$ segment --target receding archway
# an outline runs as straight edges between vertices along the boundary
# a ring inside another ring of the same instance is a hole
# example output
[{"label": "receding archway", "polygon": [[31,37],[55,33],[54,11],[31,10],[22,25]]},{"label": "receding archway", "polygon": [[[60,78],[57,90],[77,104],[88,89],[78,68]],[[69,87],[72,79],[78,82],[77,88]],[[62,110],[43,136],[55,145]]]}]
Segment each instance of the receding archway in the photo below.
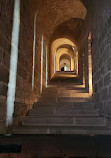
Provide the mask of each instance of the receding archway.
[{"label": "receding archway", "polygon": [[[55,63],[55,59],[56,55],[57,52],[61,50],[58,50],[59,47],[66,44],[66,45],[70,45],[70,47],[76,48],[75,44],[69,39],[65,38],[58,38],[60,39],[56,39],[56,40],[52,42],[51,48],[50,59],[50,75],[51,79],[54,75],[55,71],[55,66],[54,68]],[[57,63],[56,65],[58,65]]]},{"label": "receding archway", "polygon": [[55,58],[55,63],[54,67],[55,65],[55,70],[58,71],[60,70],[60,60],[61,56],[65,56],[63,55],[68,56],[70,56],[67,58],[70,58],[71,62],[70,60],[71,66],[70,70],[73,71],[74,69],[74,55],[73,51],[68,49],[69,48],[61,48],[57,50]]},{"label": "receding archway", "polygon": [[59,71],[63,70],[61,69],[64,68],[64,71],[71,71],[71,57],[68,55],[65,54],[61,55],[61,56],[59,60]]}]

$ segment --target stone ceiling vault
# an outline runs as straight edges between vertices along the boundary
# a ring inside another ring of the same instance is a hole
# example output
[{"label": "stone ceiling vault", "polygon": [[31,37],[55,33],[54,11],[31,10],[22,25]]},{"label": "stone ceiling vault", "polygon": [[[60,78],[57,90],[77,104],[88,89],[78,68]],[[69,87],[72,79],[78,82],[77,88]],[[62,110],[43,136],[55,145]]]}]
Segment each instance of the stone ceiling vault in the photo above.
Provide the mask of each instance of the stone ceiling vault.
[{"label": "stone ceiling vault", "polygon": [[87,14],[87,10],[83,3],[79,0],[42,0],[42,5],[38,12],[39,17],[41,17],[38,20],[39,24],[44,32],[45,32],[45,36],[49,39],[53,36],[52,35],[56,29],[57,29],[59,25],[70,19],[76,19],[76,18],[84,20],[86,18]]}]

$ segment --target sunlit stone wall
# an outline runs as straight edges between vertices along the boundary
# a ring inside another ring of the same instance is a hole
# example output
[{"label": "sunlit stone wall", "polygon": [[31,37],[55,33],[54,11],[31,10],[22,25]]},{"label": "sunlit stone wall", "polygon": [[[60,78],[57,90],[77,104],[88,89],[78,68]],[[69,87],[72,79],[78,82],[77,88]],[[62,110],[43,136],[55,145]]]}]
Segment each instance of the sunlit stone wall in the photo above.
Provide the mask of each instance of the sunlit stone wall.
[{"label": "sunlit stone wall", "polygon": [[[30,108],[32,108],[34,102],[37,101],[40,96],[41,76],[41,47],[42,35],[44,36],[43,47],[43,75],[42,90],[44,90],[46,83],[46,40],[43,32],[41,27],[40,26],[38,18],[39,14],[37,14],[36,25],[36,31],[35,52],[34,83],[34,87],[32,87],[33,63],[33,59],[34,27],[34,18],[38,7],[37,4],[30,0],[27,1],[23,0],[25,1],[21,1],[20,8],[20,22],[19,35],[18,50],[18,54],[17,71],[16,76],[12,76],[16,79],[15,93],[14,106],[14,112],[12,115],[12,121],[14,125],[18,125],[22,117],[24,117],[27,112]],[[9,0],[3,1],[5,0],[1,0],[0,3],[0,134],[5,133],[7,108],[7,99],[8,87],[10,70],[11,48],[12,34],[14,19],[13,21],[14,2],[13,0]],[[15,60],[12,65],[15,66]],[[13,91],[13,88],[10,89]],[[10,106],[10,101],[9,104]]]}]

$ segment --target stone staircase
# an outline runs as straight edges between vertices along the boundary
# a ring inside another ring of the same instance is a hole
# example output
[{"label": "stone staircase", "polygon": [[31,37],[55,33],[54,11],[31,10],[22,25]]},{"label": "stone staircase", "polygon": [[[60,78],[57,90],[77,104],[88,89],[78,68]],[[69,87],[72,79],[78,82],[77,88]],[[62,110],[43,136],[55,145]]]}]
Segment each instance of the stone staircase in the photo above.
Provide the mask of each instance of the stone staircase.
[{"label": "stone staircase", "polygon": [[68,73],[68,75],[64,74],[62,76],[58,74],[51,80],[48,86],[48,87],[43,93],[37,103],[34,103],[33,108],[27,112],[27,114],[25,118],[23,118],[19,127],[13,130],[14,135],[15,134],[86,134],[90,135],[101,134],[110,134],[111,132],[106,126],[106,120],[105,118],[100,116],[99,111],[96,107],[96,103],[92,102],[92,98],[90,97],[88,92],[85,88],[85,86],[80,83],[77,77],[72,74]]}]

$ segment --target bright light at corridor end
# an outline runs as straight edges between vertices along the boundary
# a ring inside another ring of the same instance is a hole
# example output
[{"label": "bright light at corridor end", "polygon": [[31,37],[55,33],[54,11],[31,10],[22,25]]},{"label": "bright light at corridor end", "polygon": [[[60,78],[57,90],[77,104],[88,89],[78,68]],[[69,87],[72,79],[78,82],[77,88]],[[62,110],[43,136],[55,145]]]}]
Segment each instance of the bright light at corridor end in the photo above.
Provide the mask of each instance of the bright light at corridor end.
[{"label": "bright light at corridor end", "polygon": [[16,78],[17,70],[18,54],[18,48],[19,36],[20,20],[20,0],[15,0],[14,3],[14,7],[13,24],[12,34],[11,49],[10,65],[9,78],[8,88],[7,97],[7,111],[6,122],[6,126],[12,125],[13,121],[14,105],[15,98],[16,84]]},{"label": "bright light at corridor end", "polygon": [[74,43],[72,43],[74,42],[67,38],[59,38],[55,40],[54,40],[51,45],[50,61],[50,68],[51,66],[50,73],[50,78],[52,78],[54,76],[56,68],[55,62],[56,60],[55,61],[56,55],[56,50],[62,45],[66,45],[64,44],[69,45],[73,47],[76,47]]}]

